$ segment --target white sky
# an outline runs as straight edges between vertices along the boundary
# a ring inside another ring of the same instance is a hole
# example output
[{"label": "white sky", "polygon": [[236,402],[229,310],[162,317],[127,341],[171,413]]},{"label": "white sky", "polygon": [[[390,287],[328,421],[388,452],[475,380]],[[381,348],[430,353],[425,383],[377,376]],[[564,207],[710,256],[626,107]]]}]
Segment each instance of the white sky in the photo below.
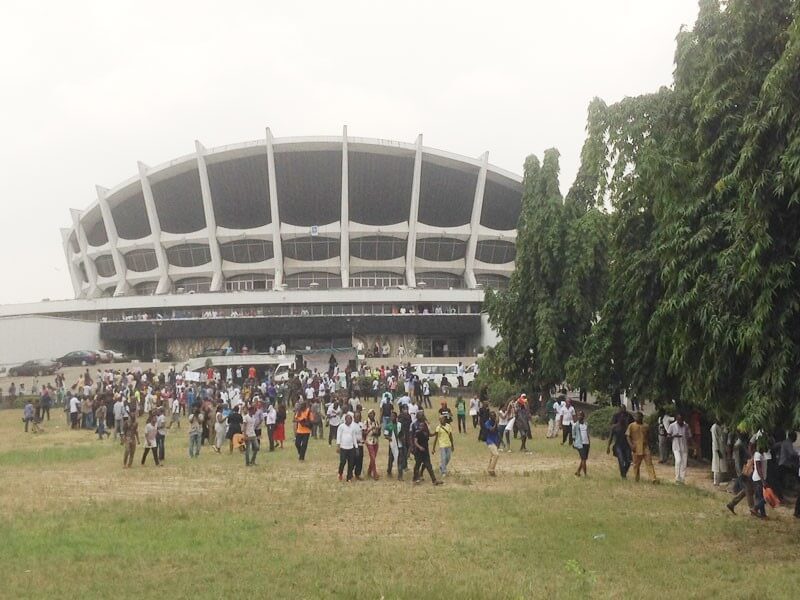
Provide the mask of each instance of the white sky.
[{"label": "white sky", "polygon": [[195,138],[209,147],[262,138],[268,125],[276,136],[339,135],[345,123],[350,135],[412,141],[423,132],[425,145],[475,157],[488,149],[492,163],[520,174],[524,156],[555,146],[561,151],[561,188],[566,193],[577,169],[588,103],[596,95],[610,102],[670,84],[676,35],[682,24],[692,25],[697,13],[697,0],[585,0],[356,2],[337,0],[293,2],[176,0],[34,2],[4,0],[0,5],[0,198],[3,221],[0,243],[0,303],[73,297],[58,228],[70,225],[69,208],[85,209],[95,198],[95,184],[111,187],[136,173],[136,160],[153,165],[193,151]]}]

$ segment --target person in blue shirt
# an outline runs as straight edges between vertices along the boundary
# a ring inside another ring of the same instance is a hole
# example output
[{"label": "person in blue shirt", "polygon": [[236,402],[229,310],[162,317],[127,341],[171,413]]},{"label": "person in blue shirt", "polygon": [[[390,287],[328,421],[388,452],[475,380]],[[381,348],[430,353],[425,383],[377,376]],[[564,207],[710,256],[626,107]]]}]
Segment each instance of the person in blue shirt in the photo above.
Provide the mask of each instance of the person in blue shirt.
[{"label": "person in blue shirt", "polygon": [[490,452],[488,470],[489,476],[496,476],[495,468],[499,455],[498,445],[500,441],[497,424],[497,415],[495,411],[491,411],[487,420],[482,424],[485,432],[485,442]]}]

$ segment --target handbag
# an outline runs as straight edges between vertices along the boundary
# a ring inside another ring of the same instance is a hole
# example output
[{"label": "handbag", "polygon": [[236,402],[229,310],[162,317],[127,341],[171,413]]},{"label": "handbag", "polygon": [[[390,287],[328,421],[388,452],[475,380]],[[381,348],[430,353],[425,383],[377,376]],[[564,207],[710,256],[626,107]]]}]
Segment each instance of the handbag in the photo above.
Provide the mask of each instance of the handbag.
[{"label": "handbag", "polygon": [[763,488],[763,495],[765,500],[769,503],[772,508],[774,508],[781,504],[780,500],[774,492],[772,488],[765,485]]}]

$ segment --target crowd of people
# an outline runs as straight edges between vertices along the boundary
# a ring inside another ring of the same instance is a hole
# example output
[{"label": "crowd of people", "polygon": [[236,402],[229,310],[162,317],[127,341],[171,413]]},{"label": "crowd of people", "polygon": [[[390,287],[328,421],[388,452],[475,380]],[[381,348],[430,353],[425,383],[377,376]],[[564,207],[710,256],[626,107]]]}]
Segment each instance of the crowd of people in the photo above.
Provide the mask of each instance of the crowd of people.
[{"label": "crowd of people", "polygon": [[[524,392],[498,409],[491,408],[485,390],[467,400],[458,394],[451,409],[446,395],[434,413],[430,383],[414,374],[410,366],[340,368],[332,361],[327,371],[300,369],[284,384],[276,384],[269,371],[259,375],[255,368],[206,369],[202,382],[188,372],[101,368],[93,378],[88,368],[71,386],[60,373],[23,407],[25,430],[40,431],[40,422],[50,419],[53,405],[62,406],[69,428],[93,430],[99,439],[112,438],[123,445],[123,468],[131,468],[139,445],[143,447],[139,464],[145,464],[149,455],[156,466],[164,465],[168,430],[186,430],[190,458],[196,458],[205,445],[216,453],[241,451],[247,466],[255,466],[263,441],[271,452],[284,448],[289,426],[299,462],[305,460],[310,438],[326,440],[338,452],[338,478],[348,482],[385,476],[403,480],[413,457],[412,482],[421,484],[426,474],[435,486],[447,478],[458,435],[466,435],[469,416],[473,431],[488,450],[487,472],[494,477],[500,452],[513,452],[513,440],[519,440],[519,452],[528,453],[534,416],[540,408],[547,422],[546,437],[573,446],[578,455],[577,477],[586,476],[591,440],[586,416],[564,395],[536,399],[533,408]],[[729,473],[733,475],[728,490],[734,495],[726,506],[732,513],[745,497],[752,515],[766,519],[766,505],[784,501],[786,488],[800,477],[794,431],[779,441],[762,432],[729,431],[717,420],[711,427],[713,485],[721,485]],[[636,482],[640,480],[642,463],[651,482],[658,483],[650,447],[651,431],[641,411],[629,412],[623,403],[612,419],[606,452],[616,457],[622,479],[632,466]],[[698,435],[680,413],[672,417],[661,409],[657,415],[659,463],[668,463],[671,446],[676,483],[684,484],[690,451],[699,447]],[[379,458],[379,447],[386,445],[385,459]],[[372,381],[366,389],[355,381]],[[432,456],[438,456],[438,466],[434,469]],[[800,518],[800,499],[794,513]]]}]

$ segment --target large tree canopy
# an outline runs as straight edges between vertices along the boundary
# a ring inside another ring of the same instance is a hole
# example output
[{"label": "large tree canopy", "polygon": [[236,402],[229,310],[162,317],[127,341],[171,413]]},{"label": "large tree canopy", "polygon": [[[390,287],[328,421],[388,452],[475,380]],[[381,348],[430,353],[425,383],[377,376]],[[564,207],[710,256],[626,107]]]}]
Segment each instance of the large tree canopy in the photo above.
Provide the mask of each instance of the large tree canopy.
[{"label": "large tree canopy", "polygon": [[[517,330],[507,345],[508,356],[538,384],[557,381],[568,362],[570,378],[603,390],[621,385],[655,400],[679,399],[706,407],[722,416],[759,426],[800,419],[800,88],[800,2],[789,0],[701,0],[696,27],[678,34],[673,86],[607,106],[599,99],[592,103],[579,176],[564,203],[553,188],[552,150],[540,168],[531,160],[526,169],[525,205],[520,222],[517,271],[507,295],[488,295],[487,306],[492,321],[504,336],[509,328]],[[610,206],[610,216],[596,209]]]}]

